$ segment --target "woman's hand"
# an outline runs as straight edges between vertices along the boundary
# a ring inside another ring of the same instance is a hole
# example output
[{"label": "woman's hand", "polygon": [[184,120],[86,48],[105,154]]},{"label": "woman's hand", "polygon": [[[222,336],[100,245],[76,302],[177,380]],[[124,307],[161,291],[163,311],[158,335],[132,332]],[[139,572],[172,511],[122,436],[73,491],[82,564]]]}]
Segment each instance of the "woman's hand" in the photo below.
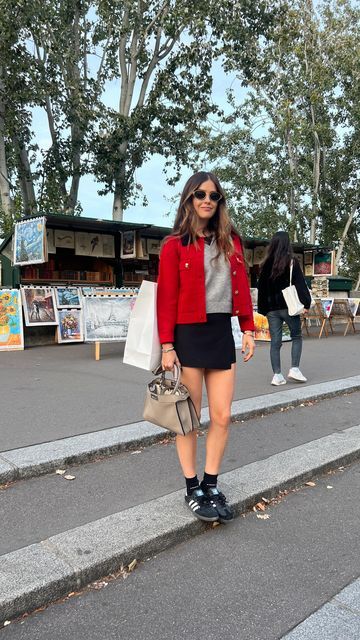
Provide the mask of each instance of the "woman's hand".
[{"label": "woman's hand", "polygon": [[248,334],[243,334],[242,343],[242,351],[245,355],[243,359],[245,363],[246,362],[252,358],[254,354],[255,348],[255,342],[253,336]]},{"label": "woman's hand", "polygon": [[175,364],[180,367],[181,366],[175,350],[173,350],[166,353],[162,353],[161,365],[162,365],[163,370],[168,371],[172,371],[174,367],[174,363]]}]

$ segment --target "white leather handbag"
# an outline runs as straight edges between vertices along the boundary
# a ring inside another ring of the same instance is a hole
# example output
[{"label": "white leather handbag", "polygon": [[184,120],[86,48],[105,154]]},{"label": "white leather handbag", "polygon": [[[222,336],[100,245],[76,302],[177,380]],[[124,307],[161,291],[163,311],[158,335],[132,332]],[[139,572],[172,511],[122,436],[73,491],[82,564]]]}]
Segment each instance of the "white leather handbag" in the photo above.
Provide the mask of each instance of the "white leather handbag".
[{"label": "white leather handbag", "polygon": [[300,315],[304,309],[304,305],[301,302],[298,295],[297,290],[295,285],[292,285],[293,261],[291,259],[290,270],[290,285],[284,289],[282,291],[288,310],[289,315],[292,316]]}]

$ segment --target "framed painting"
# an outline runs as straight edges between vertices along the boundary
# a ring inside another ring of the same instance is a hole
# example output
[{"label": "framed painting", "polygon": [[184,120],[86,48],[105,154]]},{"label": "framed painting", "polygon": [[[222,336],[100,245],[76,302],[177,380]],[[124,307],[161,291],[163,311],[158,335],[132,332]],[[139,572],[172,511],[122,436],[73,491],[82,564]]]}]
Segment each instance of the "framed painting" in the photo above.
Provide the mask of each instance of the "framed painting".
[{"label": "framed painting", "polygon": [[313,251],[305,251],[304,254],[304,265],[312,265],[313,263]]},{"label": "framed painting", "polygon": [[319,275],[324,276],[333,274],[333,268],[334,254],[333,250],[328,252],[314,252],[313,271],[313,276]]},{"label": "framed painting", "polygon": [[89,236],[90,236],[89,240],[90,244],[90,256],[101,257],[103,257],[103,238],[102,234],[96,233],[90,233]]},{"label": "framed painting", "polygon": [[48,229],[46,230],[47,244],[47,252],[50,253],[56,253],[56,248],[54,238],[54,230],[52,229]]},{"label": "framed painting", "polygon": [[79,308],[81,307],[79,289],[76,287],[56,287],[55,290],[55,297],[57,306],[59,309],[68,307]]},{"label": "framed painting", "polygon": [[136,257],[136,231],[125,231],[121,233],[121,258],[125,259],[132,258]]},{"label": "framed painting", "polygon": [[74,231],[65,230],[59,229],[55,229],[54,236],[55,246],[61,248],[68,248],[75,249],[75,235]]},{"label": "framed painting", "polygon": [[159,255],[160,254],[161,240],[162,239],[159,239],[147,238],[147,252],[148,254],[152,254]]},{"label": "framed painting", "polygon": [[323,310],[327,318],[330,316],[332,309],[334,301],[334,298],[322,298],[320,301],[323,308]]},{"label": "framed painting", "polygon": [[45,217],[41,217],[16,223],[14,230],[14,242],[13,261],[14,265],[25,265],[43,263],[47,261],[46,248],[46,222]]},{"label": "framed painting", "polygon": [[25,321],[26,326],[58,325],[58,317],[53,288],[37,287],[23,287],[21,290]]},{"label": "framed painting", "polygon": [[84,232],[75,232],[75,255],[82,255],[87,256],[91,255],[90,238],[91,234]]},{"label": "framed painting", "polygon": [[125,341],[127,336],[129,320],[131,311],[135,303],[136,296],[106,297],[97,296],[91,297],[83,297],[84,337],[86,342],[102,342]]},{"label": "framed painting", "polygon": [[115,236],[102,234],[102,257],[107,258],[115,258],[115,241],[114,237]]},{"label": "framed painting", "polygon": [[20,350],[24,349],[24,340],[22,314],[22,308],[20,295],[20,291],[16,289],[2,289],[0,292],[0,351],[11,350]]},{"label": "framed painting", "polygon": [[59,309],[59,316],[58,341],[59,344],[78,342],[83,342],[84,340],[82,318],[82,310],[73,308],[75,309]]},{"label": "framed painting", "polygon": [[253,249],[249,248],[244,248],[244,257],[245,261],[249,267],[253,266],[253,262],[254,254]]},{"label": "framed painting", "polygon": [[305,264],[304,269],[304,275],[308,277],[313,276],[313,265],[311,264]]},{"label": "framed painting", "polygon": [[253,265],[258,265],[262,263],[265,258],[266,254],[266,246],[258,246],[254,248],[253,259]]}]

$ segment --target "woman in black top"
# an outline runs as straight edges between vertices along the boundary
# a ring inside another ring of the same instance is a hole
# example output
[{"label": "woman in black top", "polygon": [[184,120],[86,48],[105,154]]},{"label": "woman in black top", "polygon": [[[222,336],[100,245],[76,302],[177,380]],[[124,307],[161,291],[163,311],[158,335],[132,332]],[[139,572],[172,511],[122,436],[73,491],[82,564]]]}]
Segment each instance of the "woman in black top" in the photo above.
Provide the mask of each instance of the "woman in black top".
[{"label": "woman in black top", "polygon": [[271,384],[280,385],[287,383],[281,372],[280,350],[282,345],[282,326],[284,321],[288,326],[292,340],[291,358],[292,362],[288,377],[299,382],[306,382],[306,378],[299,369],[302,347],[301,323],[300,316],[290,316],[282,292],[290,283],[290,265],[293,260],[293,267],[292,284],[296,286],[299,298],[305,308],[305,314],[311,306],[311,297],[298,261],[294,257],[288,233],[279,230],[271,239],[266,258],[263,264],[258,284],[258,311],[268,319],[271,338],[270,357],[274,375]]}]

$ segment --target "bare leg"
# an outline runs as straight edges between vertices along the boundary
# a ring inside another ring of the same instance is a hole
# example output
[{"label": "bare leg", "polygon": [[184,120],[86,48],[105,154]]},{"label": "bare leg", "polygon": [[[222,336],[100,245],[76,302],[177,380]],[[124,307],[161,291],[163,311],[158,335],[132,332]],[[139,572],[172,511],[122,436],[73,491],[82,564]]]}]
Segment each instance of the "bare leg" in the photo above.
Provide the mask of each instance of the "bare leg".
[{"label": "bare leg", "polygon": [[206,443],[206,458],[205,471],[209,474],[216,475],[219,473],[220,467],[228,437],[228,427],[230,422],[231,412],[231,406],[234,390],[236,365],[234,362],[230,370],[206,370],[204,374],[209,403],[210,423]]},{"label": "bare leg", "polygon": [[[176,436],[176,443],[178,456],[183,473],[186,478],[193,478],[196,474],[196,462],[197,440],[197,434],[195,430],[185,436],[179,435]],[[181,381],[188,389],[198,415],[200,415],[201,408],[202,390],[204,370],[198,368],[182,367]]]}]

